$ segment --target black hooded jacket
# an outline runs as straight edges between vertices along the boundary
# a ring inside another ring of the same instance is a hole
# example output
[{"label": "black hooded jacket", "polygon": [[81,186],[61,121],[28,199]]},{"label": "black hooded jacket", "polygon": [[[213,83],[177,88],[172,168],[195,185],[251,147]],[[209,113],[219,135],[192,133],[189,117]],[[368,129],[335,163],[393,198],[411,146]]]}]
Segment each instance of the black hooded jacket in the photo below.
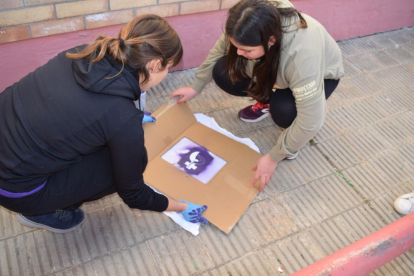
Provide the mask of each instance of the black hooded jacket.
[{"label": "black hooded jacket", "polygon": [[133,101],[138,99],[140,95],[138,76],[131,68],[127,67],[118,75],[122,66],[114,61],[108,56],[95,64],[86,59],[75,60],[67,58],[65,51],[0,93],[0,188],[12,192],[27,192],[39,186],[52,174],[82,160],[82,156],[96,152],[105,147],[109,149],[113,173],[117,192],[129,207],[145,210],[164,211],[168,205],[168,199],[164,196],[156,193],[144,183],[142,174],[147,164],[147,154],[144,144],[144,138],[142,126],[143,113],[136,108]]}]

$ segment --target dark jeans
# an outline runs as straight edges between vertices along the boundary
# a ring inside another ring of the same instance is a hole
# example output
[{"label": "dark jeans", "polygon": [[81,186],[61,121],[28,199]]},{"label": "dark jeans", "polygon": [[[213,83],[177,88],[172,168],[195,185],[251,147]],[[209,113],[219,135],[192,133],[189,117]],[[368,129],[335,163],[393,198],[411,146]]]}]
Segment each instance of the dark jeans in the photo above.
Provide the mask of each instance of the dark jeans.
[{"label": "dark jeans", "polygon": [[[278,89],[277,92],[273,93],[268,103],[270,104],[270,113],[274,122],[280,127],[285,128],[289,127],[297,116],[297,112],[296,108],[295,99],[290,88],[285,89]],[[248,95],[245,91],[250,83],[250,79],[237,82],[233,85],[228,76],[227,63],[227,56],[222,56],[216,63],[213,70],[213,78],[217,85],[224,91],[235,96],[247,97]],[[340,80],[324,79],[325,96],[327,100],[336,88]]]},{"label": "dark jeans", "polygon": [[55,173],[49,177],[44,188],[38,192],[29,196],[21,198],[7,198],[0,195],[0,205],[10,210],[21,213],[25,215],[35,215],[42,214],[64,209],[73,210],[80,207],[83,203],[99,199],[116,191],[113,179],[109,150],[105,148],[97,152],[89,155],[84,155],[81,161],[71,165],[65,169]]}]

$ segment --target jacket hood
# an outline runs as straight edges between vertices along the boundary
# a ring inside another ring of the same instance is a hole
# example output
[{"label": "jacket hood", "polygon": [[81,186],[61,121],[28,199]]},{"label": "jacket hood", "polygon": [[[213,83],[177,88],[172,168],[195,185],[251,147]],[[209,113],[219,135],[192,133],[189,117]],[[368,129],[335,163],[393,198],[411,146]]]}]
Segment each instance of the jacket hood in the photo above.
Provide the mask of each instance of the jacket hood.
[{"label": "jacket hood", "polygon": [[126,64],[121,73],[122,65],[116,62],[106,54],[105,57],[98,62],[92,63],[89,58],[81,59],[74,59],[72,62],[72,69],[76,82],[86,90],[91,92],[96,93],[126,97],[136,101],[140,96],[141,90],[140,92],[138,72]]},{"label": "jacket hood", "polygon": [[[293,16],[295,17],[283,19],[281,23],[282,23],[282,27],[283,35],[282,44],[281,46],[282,50],[287,47],[290,43],[291,44],[296,35],[297,30],[300,28],[300,18],[297,16]],[[268,2],[270,2],[278,8],[295,8],[292,3],[288,0],[268,0]]]},{"label": "jacket hood", "polygon": [[295,16],[291,18],[283,20],[282,23],[282,27],[283,35],[281,48],[283,50],[290,45],[293,41],[297,33],[297,32],[300,28],[300,20],[299,16]]}]

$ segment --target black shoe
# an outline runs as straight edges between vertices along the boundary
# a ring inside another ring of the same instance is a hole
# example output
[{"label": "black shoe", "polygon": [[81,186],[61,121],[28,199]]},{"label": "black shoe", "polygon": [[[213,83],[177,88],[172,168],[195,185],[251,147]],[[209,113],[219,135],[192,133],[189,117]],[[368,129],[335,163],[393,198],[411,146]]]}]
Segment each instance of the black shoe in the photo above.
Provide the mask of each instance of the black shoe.
[{"label": "black shoe", "polygon": [[17,217],[20,223],[26,226],[34,228],[40,228],[48,230],[57,233],[66,233],[71,231],[82,224],[84,220],[84,213],[81,209],[77,209],[73,211],[62,210],[58,210],[54,212],[41,215],[27,215],[17,214]]}]

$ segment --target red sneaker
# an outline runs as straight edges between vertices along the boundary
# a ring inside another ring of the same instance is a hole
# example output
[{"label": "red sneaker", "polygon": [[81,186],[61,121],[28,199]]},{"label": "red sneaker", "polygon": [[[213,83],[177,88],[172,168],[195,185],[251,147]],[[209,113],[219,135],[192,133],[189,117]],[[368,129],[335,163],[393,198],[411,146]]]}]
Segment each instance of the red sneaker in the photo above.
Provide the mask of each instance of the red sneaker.
[{"label": "red sneaker", "polygon": [[264,119],[270,115],[269,110],[270,105],[269,104],[265,104],[258,102],[255,103],[257,104],[248,106],[245,108],[240,110],[238,114],[239,118],[243,121],[248,122],[257,122]]}]

